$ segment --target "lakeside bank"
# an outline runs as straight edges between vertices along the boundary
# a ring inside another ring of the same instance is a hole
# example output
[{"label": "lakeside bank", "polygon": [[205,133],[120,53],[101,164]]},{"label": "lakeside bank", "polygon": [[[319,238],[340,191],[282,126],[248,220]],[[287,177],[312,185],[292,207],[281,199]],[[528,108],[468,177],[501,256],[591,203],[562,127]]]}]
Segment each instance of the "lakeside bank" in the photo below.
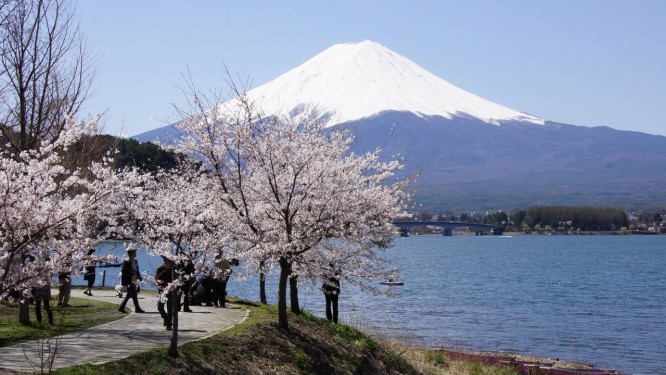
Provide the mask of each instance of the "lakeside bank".
[{"label": "lakeside bank", "polygon": [[[276,306],[262,306],[233,299],[233,304],[241,310],[253,311],[247,317],[221,330],[210,323],[218,318],[200,314],[209,312],[204,308],[194,307],[195,314],[180,314],[183,323],[179,358],[167,357],[168,336],[150,307],[153,301],[145,295],[140,302],[148,314],[131,314],[116,322],[89,329],[64,338],[54,367],[60,368],[55,374],[91,374],[104,373],[109,375],[130,373],[189,374],[254,374],[293,373],[328,374],[488,374],[510,374],[509,367],[488,366],[481,361],[460,360],[428,348],[411,346],[382,336],[367,335],[345,324],[335,325],[305,312],[300,316],[289,313],[290,331],[284,331],[277,328]],[[23,370],[34,370],[30,367],[11,368],[12,361],[7,349],[0,349],[1,373],[19,373]],[[111,294],[95,289],[95,298],[101,300],[114,299]],[[15,355],[19,361],[26,361],[25,354],[37,356],[23,349]],[[234,313],[233,309],[210,309],[223,314]],[[88,298],[83,296],[79,288],[73,292],[84,301]],[[186,344],[192,334],[201,338]],[[208,330],[210,334],[201,333],[201,329]],[[99,332],[105,336],[101,339],[95,332]],[[110,308],[115,311],[116,305],[112,304]]]}]

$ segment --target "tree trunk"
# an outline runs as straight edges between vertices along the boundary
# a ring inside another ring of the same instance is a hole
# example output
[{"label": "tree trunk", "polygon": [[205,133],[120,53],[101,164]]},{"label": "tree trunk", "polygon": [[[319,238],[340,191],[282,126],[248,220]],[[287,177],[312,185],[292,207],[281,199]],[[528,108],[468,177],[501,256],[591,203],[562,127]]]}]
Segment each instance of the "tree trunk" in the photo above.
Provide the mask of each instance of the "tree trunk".
[{"label": "tree trunk", "polygon": [[289,279],[290,287],[290,291],[291,311],[299,316],[301,313],[298,296],[298,282],[297,277],[299,276],[291,276]]},{"label": "tree trunk", "polygon": [[260,272],[259,283],[260,299],[260,303],[263,304],[267,304],[266,291],[266,277],[264,271],[263,273],[265,261],[261,261],[260,264]]},{"label": "tree trunk", "polygon": [[281,268],[279,281],[278,296],[278,304],[279,326],[281,328],[287,330],[289,329],[288,322],[286,303],[286,295],[287,283],[290,273],[291,265],[286,258],[282,257],[279,262]]},{"label": "tree trunk", "polygon": [[181,296],[180,289],[170,291],[172,300],[171,306],[172,310],[172,333],[170,341],[170,345],[168,353],[170,357],[179,357],[178,348],[178,331],[179,329],[178,316],[180,304],[180,298]]},{"label": "tree trunk", "polygon": [[28,325],[30,324],[29,307],[29,300],[27,299],[21,299],[19,305],[19,321],[21,324]]}]

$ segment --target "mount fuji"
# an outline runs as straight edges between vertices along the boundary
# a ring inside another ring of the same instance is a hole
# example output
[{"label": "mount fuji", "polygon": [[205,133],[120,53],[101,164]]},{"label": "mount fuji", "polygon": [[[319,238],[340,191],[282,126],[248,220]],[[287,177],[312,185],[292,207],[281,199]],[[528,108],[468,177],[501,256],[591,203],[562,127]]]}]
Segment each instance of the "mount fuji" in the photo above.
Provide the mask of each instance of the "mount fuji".
[{"label": "mount fuji", "polygon": [[544,120],[502,106],[465,91],[432,74],[413,62],[381,45],[371,41],[364,41],[359,43],[334,45],[303,64],[264,85],[252,90],[248,94],[262,109],[270,114],[287,112],[304,104],[314,105],[321,111],[333,116],[334,124],[359,120],[386,111],[403,111],[425,116],[440,116],[450,119],[457,116],[467,116],[492,124],[511,120],[542,124]]},{"label": "mount fuji", "polygon": [[[374,41],[333,45],[304,63],[269,82],[247,92],[248,96],[265,115],[285,114],[311,104],[330,119],[331,128],[349,128],[356,137],[354,151],[363,152],[380,147],[386,157],[400,155],[405,161],[407,173],[418,173],[420,177],[414,185],[415,201],[430,210],[506,210],[537,205],[585,205],[636,208],[666,203],[666,137],[600,127],[589,127],[560,124],[497,104],[463,90],[432,74],[408,59]],[[171,125],[134,136],[139,141],[169,140],[179,133]]]}]

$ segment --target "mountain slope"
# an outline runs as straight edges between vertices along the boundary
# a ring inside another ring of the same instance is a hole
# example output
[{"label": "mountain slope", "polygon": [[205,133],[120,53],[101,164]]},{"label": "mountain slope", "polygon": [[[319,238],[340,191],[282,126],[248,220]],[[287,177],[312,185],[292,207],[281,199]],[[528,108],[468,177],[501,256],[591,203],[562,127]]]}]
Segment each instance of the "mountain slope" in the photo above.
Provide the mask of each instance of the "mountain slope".
[{"label": "mountain slope", "polygon": [[350,130],[357,137],[353,149],[359,152],[381,147],[386,158],[397,155],[403,156],[407,173],[418,173],[419,177],[414,186],[416,202],[434,210],[506,210],[537,205],[579,205],[643,207],[666,201],[666,137],[617,130],[605,127],[592,128],[547,122],[541,127],[518,122],[504,122],[500,127],[490,126],[477,120],[461,118],[447,119],[439,116],[421,117],[406,112],[385,112],[371,118],[339,125]]}]

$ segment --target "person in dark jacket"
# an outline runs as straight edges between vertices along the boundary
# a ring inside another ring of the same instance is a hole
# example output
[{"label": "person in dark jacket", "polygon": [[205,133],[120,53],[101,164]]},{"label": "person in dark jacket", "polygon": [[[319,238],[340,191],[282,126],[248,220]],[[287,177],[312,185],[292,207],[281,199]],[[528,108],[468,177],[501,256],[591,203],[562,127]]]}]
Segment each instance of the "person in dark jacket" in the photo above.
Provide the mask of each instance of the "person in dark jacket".
[{"label": "person in dark jacket", "polygon": [[[183,312],[193,312],[190,308],[190,296],[192,287],[196,280],[195,271],[195,267],[192,261],[189,257],[185,252],[181,251],[180,253],[185,259],[180,261],[177,266],[177,271],[180,275],[183,281],[182,291],[183,299]],[[180,299],[178,302],[178,306],[179,312],[181,307],[180,304]]]},{"label": "person in dark jacket", "polygon": [[231,264],[228,260],[224,258],[220,251],[216,256],[214,261],[215,269],[213,273],[215,282],[213,302],[215,307],[226,307],[226,290],[227,282],[232,272]]},{"label": "person in dark jacket", "polygon": [[326,316],[328,320],[338,324],[338,299],[340,292],[340,274],[339,270],[336,270],[334,264],[330,263],[327,271],[324,276],[324,282],[322,288],[322,290],[325,296],[326,304]]},{"label": "person in dark jacket", "polygon": [[50,325],[54,325],[53,314],[50,304],[51,294],[51,286],[50,279],[49,277],[44,285],[39,287],[34,288],[32,293],[35,300],[35,304],[36,316],[37,322],[42,323],[42,313],[41,306],[43,305],[48,317],[48,322]]},{"label": "person in dark jacket", "polygon": [[71,257],[67,256],[64,263],[63,267],[58,274],[58,279],[60,284],[59,288],[58,301],[57,305],[67,307],[72,306],[68,303],[70,298],[72,286],[71,275]]},{"label": "person in dark jacket", "polygon": [[129,244],[127,251],[130,260],[125,260],[122,265],[121,274],[121,285],[127,287],[127,293],[118,310],[120,313],[127,313],[125,307],[130,297],[133,301],[136,313],[142,313],[146,312],[139,307],[137,292],[137,281],[142,281],[138,263],[136,259],[136,246]]},{"label": "person in dark jacket", "polygon": [[[48,319],[48,323],[51,325],[54,325],[53,314],[50,303],[51,297],[51,278],[50,273],[42,276],[42,282],[40,286],[37,286],[32,289],[32,294],[35,301],[35,306],[36,318],[38,323],[42,323],[42,312],[41,308],[43,306],[46,311]],[[30,255],[29,258],[32,261],[36,260],[34,256]]]},{"label": "person in dark jacket", "polygon": [[163,264],[157,268],[155,278],[158,288],[158,294],[160,298],[158,301],[157,306],[158,311],[163,319],[166,330],[172,330],[173,312],[173,300],[172,291],[163,296],[165,288],[173,281],[174,266],[174,262],[166,257],[163,256]]},{"label": "person in dark jacket", "polygon": [[203,291],[200,302],[208,306],[213,306],[213,300],[215,293],[214,294],[215,286],[215,281],[212,275],[206,274],[201,277],[200,281]]},{"label": "person in dark jacket", "polygon": [[96,265],[95,261],[92,256],[96,249],[89,249],[87,255],[85,270],[84,278],[87,282],[87,288],[83,293],[89,296],[92,296],[92,288],[95,282]]}]

